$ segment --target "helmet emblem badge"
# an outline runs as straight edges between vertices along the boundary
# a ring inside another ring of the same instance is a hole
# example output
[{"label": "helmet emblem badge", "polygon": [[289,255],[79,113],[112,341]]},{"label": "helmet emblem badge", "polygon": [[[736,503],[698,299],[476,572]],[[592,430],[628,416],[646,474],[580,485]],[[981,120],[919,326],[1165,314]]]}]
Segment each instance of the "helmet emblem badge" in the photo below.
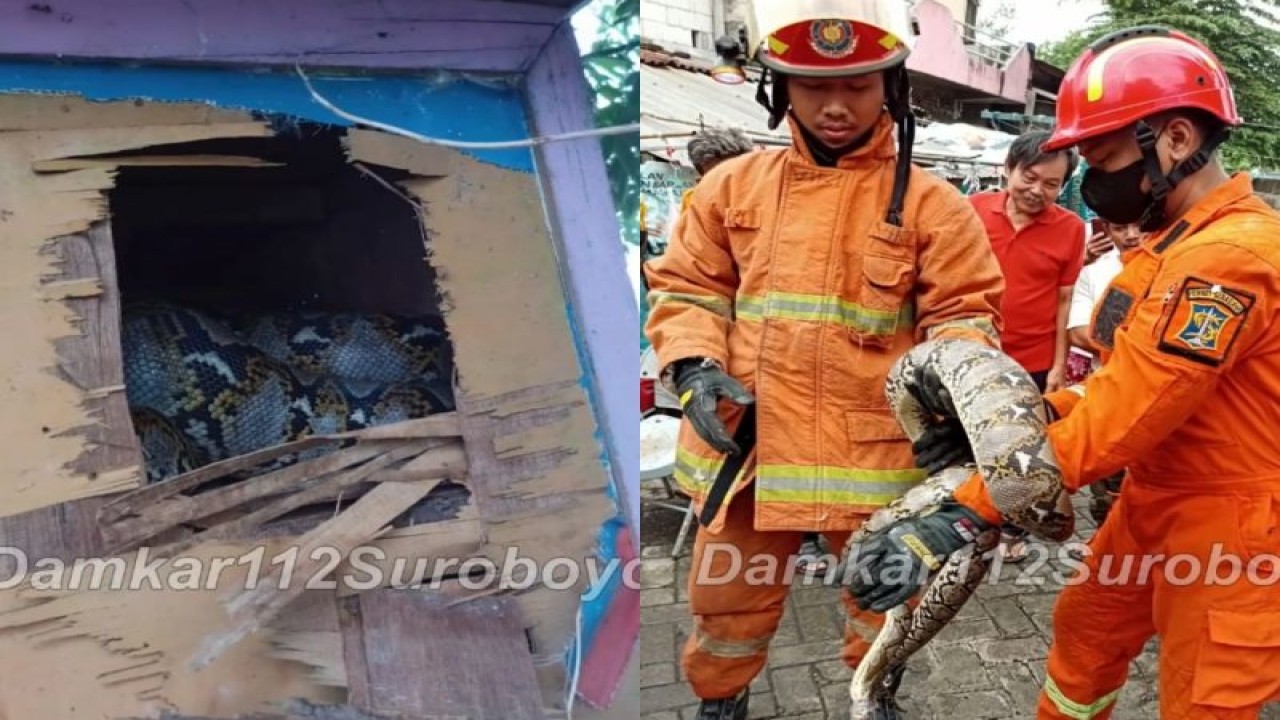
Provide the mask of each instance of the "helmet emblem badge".
[{"label": "helmet emblem badge", "polygon": [[815,51],[822,56],[833,59],[843,58],[853,54],[857,47],[857,38],[852,23],[844,20],[827,19],[813,21],[810,26],[810,42]]}]

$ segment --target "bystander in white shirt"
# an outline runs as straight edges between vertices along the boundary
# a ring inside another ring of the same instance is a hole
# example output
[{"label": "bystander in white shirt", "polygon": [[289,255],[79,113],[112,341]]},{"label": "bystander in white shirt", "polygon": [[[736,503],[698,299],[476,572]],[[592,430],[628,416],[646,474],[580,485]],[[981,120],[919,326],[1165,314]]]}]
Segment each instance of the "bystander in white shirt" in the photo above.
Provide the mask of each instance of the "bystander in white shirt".
[{"label": "bystander in white shirt", "polygon": [[[1101,299],[1112,279],[1123,269],[1119,249],[1112,248],[1092,263],[1083,268],[1074,287],[1067,322],[1068,330],[1079,328],[1087,330],[1090,325],[1095,306]],[[1088,357],[1092,360],[1092,366],[1095,371],[1098,364],[1092,353],[1082,348],[1072,346],[1071,351]]]}]

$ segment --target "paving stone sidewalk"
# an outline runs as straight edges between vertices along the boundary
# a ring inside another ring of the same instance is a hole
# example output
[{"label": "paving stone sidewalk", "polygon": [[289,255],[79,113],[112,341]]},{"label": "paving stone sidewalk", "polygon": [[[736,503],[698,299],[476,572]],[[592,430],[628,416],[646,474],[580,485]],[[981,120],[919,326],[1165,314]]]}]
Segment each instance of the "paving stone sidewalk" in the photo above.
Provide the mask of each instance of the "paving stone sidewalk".
[{"label": "paving stone sidewalk", "polygon": [[[1033,553],[1023,564],[1000,567],[998,583],[985,582],[956,619],[922,651],[911,659],[901,687],[901,702],[910,720],[971,720],[1031,718],[1043,676],[1051,629],[1052,605],[1068,568],[1056,546],[1032,545]],[[848,668],[838,659],[843,622],[837,589],[816,583],[806,586],[798,583],[792,590],[780,628],[772,644],[767,667],[752,685],[751,719],[840,720],[848,718]],[[678,560],[669,556],[683,516],[671,510],[646,505],[642,520],[641,719],[646,720],[693,720],[697,702],[682,674],[678,657],[692,625],[686,600],[692,536]],[[1113,720],[1153,720],[1158,718],[1155,642],[1133,664],[1130,680],[1121,692]],[[1089,538],[1095,530],[1085,508],[1088,496],[1080,495],[1077,540]],[[641,497],[664,497],[661,482],[643,487]],[[1280,720],[1280,705],[1265,709],[1259,720]]]}]

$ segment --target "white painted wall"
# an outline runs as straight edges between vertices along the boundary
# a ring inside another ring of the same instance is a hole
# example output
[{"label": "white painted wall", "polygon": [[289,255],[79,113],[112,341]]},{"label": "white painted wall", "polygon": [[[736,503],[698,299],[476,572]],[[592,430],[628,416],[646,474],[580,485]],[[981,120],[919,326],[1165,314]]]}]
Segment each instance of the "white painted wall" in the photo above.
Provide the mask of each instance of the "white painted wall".
[{"label": "white painted wall", "polygon": [[[643,0],[640,4],[641,35],[644,39],[658,44],[671,51],[683,51],[699,57],[714,58],[714,40],[723,30],[714,28],[713,2],[723,2],[723,0]],[[695,47],[695,30],[698,33]]]}]

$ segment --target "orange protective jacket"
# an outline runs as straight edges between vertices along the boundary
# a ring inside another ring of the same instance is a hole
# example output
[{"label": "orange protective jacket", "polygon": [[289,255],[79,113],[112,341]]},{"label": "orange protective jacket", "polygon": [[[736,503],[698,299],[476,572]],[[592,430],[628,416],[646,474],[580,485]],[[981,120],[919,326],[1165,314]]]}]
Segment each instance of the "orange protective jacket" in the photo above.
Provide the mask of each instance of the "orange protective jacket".
[{"label": "orange protective jacket", "polygon": [[[1280,588],[1276,581],[1275,554],[1280,551],[1280,264],[1280,216],[1254,195],[1248,175],[1239,175],[1209,193],[1173,225],[1132,252],[1095,311],[1090,333],[1106,359],[1102,369],[1079,386],[1046,396],[1061,417],[1047,432],[1068,488],[1074,490],[1125,467],[1129,470],[1116,510],[1092,546],[1099,557],[1190,558],[1188,581],[1153,580],[1148,604],[1116,603],[1112,588],[1086,583],[1079,593],[1065,593],[1037,718],[1056,718],[1109,717],[1127,662],[1120,664],[1108,648],[1118,642],[1113,627],[1126,636],[1152,627],[1162,635],[1161,714],[1173,717],[1254,717],[1261,703],[1280,698]],[[993,521],[1000,516],[978,475],[958,491],[956,497]],[[1229,581],[1215,580],[1214,557],[1218,552],[1251,569]],[[1076,622],[1073,614],[1096,603],[1100,608],[1091,625]]]},{"label": "orange protective jacket", "polygon": [[[801,140],[784,150],[750,153],[720,164],[700,181],[676,224],[666,254],[646,265],[651,311],[646,330],[664,369],[681,358],[713,358],[756,396],[757,443],[710,528],[718,533],[731,498],[754,480],[758,530],[849,530],[925,476],[914,464],[909,442],[888,408],[883,383],[893,362],[909,347],[927,337],[954,336],[997,345],[1003,279],[980,220],[961,194],[944,181],[913,166],[901,229],[884,222],[895,166],[893,124],[885,114],[866,145],[842,158],[834,169],[817,166]],[[681,428],[675,478],[699,509],[725,458],[704,443],[686,421]],[[732,432],[741,417],[742,409],[724,402],[721,415]],[[792,137],[800,137],[792,119]]]},{"label": "orange protective jacket", "polygon": [[[1105,359],[1103,367],[1079,385],[1045,396],[1061,417],[1047,432],[1067,487],[1072,491],[1125,468],[1140,482],[1193,492],[1236,483],[1280,489],[1280,322],[1280,216],[1252,193],[1251,179],[1242,173],[1211,192],[1169,228],[1153,236],[1126,257],[1125,265],[1095,309],[1089,333]],[[973,477],[956,496],[992,521],[1001,515],[987,494],[980,476]]]}]

